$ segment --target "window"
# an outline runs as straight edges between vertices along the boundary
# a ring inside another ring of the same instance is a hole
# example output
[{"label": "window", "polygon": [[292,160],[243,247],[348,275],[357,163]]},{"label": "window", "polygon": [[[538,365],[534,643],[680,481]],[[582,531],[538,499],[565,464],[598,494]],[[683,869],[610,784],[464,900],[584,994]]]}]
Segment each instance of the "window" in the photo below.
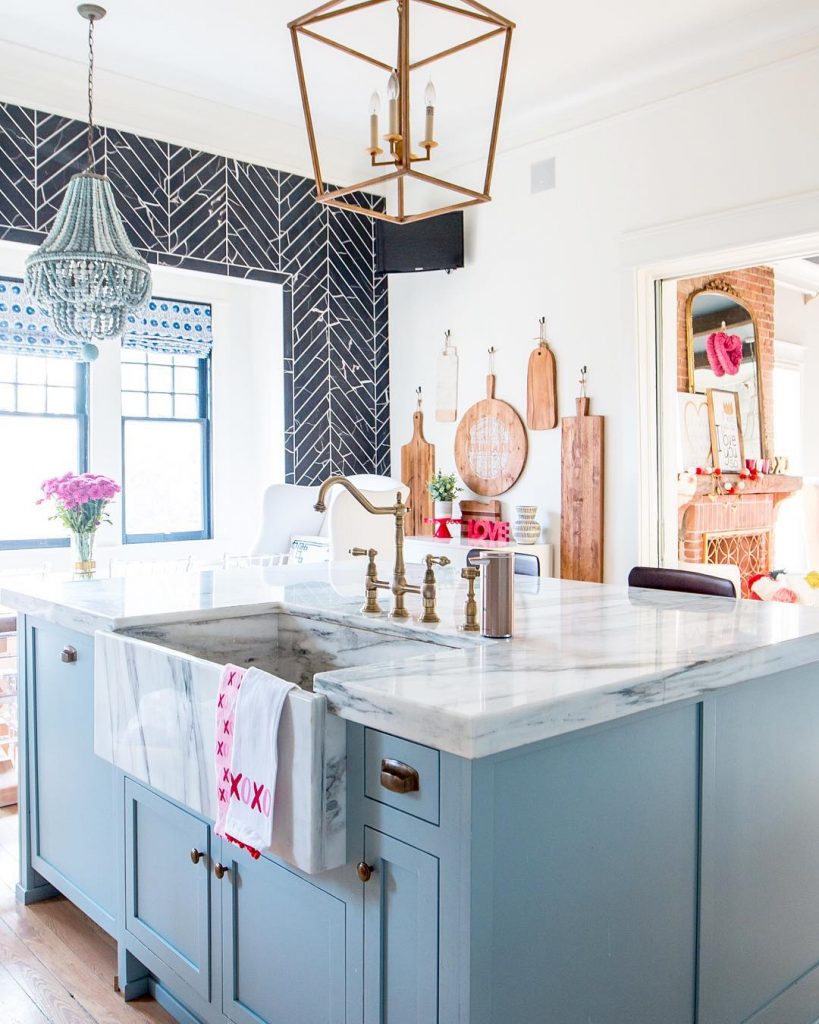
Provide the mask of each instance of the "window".
[{"label": "window", "polygon": [[87,472],[88,434],[88,364],[62,358],[0,354],[0,473],[3,482],[0,506],[0,549],[69,545],[64,528],[48,519],[48,506],[36,506],[42,480],[70,471]]},{"label": "window", "polygon": [[125,543],[211,538],[210,485],[210,357],[202,358],[192,355],[160,354],[124,347],[122,357],[123,538]]}]

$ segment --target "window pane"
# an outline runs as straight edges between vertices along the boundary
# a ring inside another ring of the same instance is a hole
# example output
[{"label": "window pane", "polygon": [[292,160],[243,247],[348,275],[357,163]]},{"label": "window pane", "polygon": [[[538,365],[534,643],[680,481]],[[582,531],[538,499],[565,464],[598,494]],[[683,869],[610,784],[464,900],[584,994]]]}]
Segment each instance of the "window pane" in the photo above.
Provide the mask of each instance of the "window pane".
[{"label": "window pane", "polygon": [[36,506],[36,500],[41,497],[40,484],[47,478],[78,470],[78,421],[72,418],[42,417],[23,417],[0,415],[0,449],[3,453],[3,499],[0,503],[0,540],[13,541],[64,537],[66,530],[56,522],[49,522],[50,507],[46,505]]},{"label": "window pane", "polygon": [[199,401],[197,397],[192,395],[177,395],[175,399],[174,407],[174,414],[176,418],[191,419],[195,419],[199,417]]},{"label": "window pane", "polygon": [[170,393],[173,391],[173,371],[171,366],[160,366],[149,364],[148,369],[148,386],[151,391],[156,391]]},{"label": "window pane", "polygon": [[200,361],[199,357],[192,355],[178,355],[174,357],[174,365],[177,367],[190,367],[197,368]]},{"label": "window pane", "polygon": [[49,413],[62,414],[71,414],[75,412],[75,392],[73,388],[63,387],[47,387],[47,410]]},{"label": "window pane", "polygon": [[[45,387],[37,385],[19,385],[17,391],[17,408],[18,412],[40,413],[45,411],[45,403],[46,391]],[[27,360],[21,359],[21,363]]]},{"label": "window pane", "polygon": [[144,391],[146,387],[146,372],[145,365],[122,364],[122,387],[124,390],[137,391]]},{"label": "window pane", "polygon": [[7,382],[14,382],[16,378],[16,357],[10,355],[0,354],[0,381]]},{"label": "window pane", "polygon": [[147,415],[147,399],[145,393],[129,392],[123,392],[122,397],[122,416],[134,416],[143,417]]},{"label": "window pane", "polygon": [[175,357],[171,354],[159,353],[150,352],[152,353],[147,353],[149,364],[169,366],[173,365]]},{"label": "window pane", "polygon": [[49,385],[75,387],[76,383],[76,369],[77,365],[73,360],[56,358],[47,359],[47,377]]},{"label": "window pane", "polygon": [[0,410],[9,411],[14,411],[15,407],[15,388],[13,384],[0,384]]},{"label": "window pane", "polygon": [[23,356],[18,359],[17,376],[18,382],[29,384],[44,384],[46,379],[47,360],[43,357]]},{"label": "window pane", "polygon": [[149,420],[132,420],[124,422],[124,489],[125,531],[129,535],[199,532],[204,530],[202,449],[203,425],[199,423],[173,422],[157,422]]},{"label": "window pane", "polygon": [[197,369],[185,367],[177,367],[175,370],[174,381],[175,389],[176,393],[198,394],[199,388],[199,374]]},{"label": "window pane", "polygon": [[144,364],[147,360],[147,352],[144,350],[129,348],[121,349],[121,362],[131,364]]},{"label": "window pane", "polygon": [[149,415],[156,418],[165,417],[171,417],[173,414],[173,400],[171,394],[149,394],[148,405]]}]

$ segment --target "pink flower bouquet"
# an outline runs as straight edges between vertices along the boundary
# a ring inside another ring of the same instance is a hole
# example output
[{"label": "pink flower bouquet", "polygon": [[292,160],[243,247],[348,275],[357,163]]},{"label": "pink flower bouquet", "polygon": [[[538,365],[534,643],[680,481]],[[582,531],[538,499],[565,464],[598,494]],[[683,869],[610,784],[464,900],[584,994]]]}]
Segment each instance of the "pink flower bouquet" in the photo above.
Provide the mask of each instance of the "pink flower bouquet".
[{"label": "pink flower bouquet", "polygon": [[41,486],[43,497],[38,500],[37,505],[52,500],[56,512],[49,518],[58,520],[71,532],[75,551],[75,574],[86,579],[92,576],[95,568],[93,557],[93,540],[95,532],[102,522],[110,522],[107,512],[107,505],[122,490],[115,481],[107,477],[89,473],[78,475],[69,473],[43,481]]}]

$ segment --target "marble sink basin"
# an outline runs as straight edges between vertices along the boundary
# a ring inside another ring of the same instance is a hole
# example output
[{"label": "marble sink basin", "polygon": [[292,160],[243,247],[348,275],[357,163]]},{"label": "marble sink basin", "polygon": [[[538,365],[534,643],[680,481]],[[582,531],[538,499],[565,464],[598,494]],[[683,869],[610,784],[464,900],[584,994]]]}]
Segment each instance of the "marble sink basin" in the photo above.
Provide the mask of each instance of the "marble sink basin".
[{"label": "marble sink basin", "polygon": [[277,611],[261,615],[230,619],[193,621],[126,628],[119,635],[143,640],[221,665],[230,663],[244,667],[255,666],[296,684],[305,691],[312,691],[314,675],[325,671],[374,664],[395,659],[402,660],[428,651],[431,643],[441,646],[453,646],[403,635],[392,626],[389,630],[350,625],[337,619],[317,617],[290,611]]},{"label": "marble sink basin", "polygon": [[188,620],[132,627],[116,632],[98,632],[95,636],[95,753],[120,769],[206,818],[215,818],[216,789],[214,763],[216,697],[222,668],[227,662],[244,667],[253,665],[298,685],[285,702],[278,739],[279,761],[271,852],[308,873],[319,873],[346,863],[346,722],[328,713],[326,698],[312,691],[314,674],[332,669],[374,665],[424,655],[432,646],[459,647],[457,640],[446,642],[431,637],[417,638],[382,620],[376,625],[351,624],[341,618],[284,610],[228,618]]}]

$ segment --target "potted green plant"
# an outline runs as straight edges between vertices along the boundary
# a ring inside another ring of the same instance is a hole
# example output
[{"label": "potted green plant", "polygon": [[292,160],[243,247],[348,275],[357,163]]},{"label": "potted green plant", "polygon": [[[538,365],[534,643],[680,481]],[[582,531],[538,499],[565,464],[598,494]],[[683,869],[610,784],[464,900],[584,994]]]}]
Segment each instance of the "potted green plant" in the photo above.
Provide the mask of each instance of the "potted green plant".
[{"label": "potted green plant", "polygon": [[444,474],[440,468],[429,482],[428,489],[434,500],[434,519],[451,518],[453,509],[453,502],[456,496],[463,488],[458,485],[455,474]]}]

